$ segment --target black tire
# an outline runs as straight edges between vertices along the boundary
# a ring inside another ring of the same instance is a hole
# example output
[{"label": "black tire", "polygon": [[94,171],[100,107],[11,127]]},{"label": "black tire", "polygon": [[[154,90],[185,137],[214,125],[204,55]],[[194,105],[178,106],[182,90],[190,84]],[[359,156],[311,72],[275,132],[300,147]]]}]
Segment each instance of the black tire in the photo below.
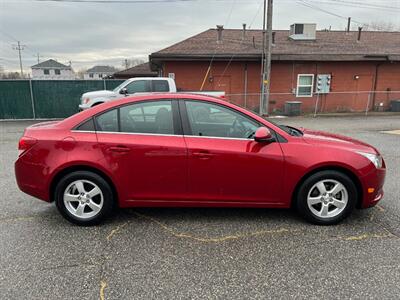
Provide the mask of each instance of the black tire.
[{"label": "black tire", "polygon": [[[324,170],[316,173],[308,177],[301,185],[296,196],[296,205],[299,212],[305,219],[314,224],[321,225],[332,225],[337,224],[350,215],[356,205],[358,196],[356,187],[354,182],[345,174],[341,172],[333,170]],[[313,213],[309,207],[307,202],[307,198],[309,193],[313,186],[321,180],[334,180],[342,184],[346,188],[348,197],[347,204],[339,214],[335,216],[322,218]]]},{"label": "black tire", "polygon": [[[97,174],[89,171],[76,171],[66,175],[60,179],[56,186],[55,191],[54,197],[57,209],[64,218],[70,222],[78,225],[85,226],[89,226],[96,225],[100,223],[113,211],[114,203],[114,196],[112,190],[110,186],[104,178]],[[93,183],[97,185],[101,191],[103,197],[102,206],[100,210],[93,217],[82,219],[84,218],[79,218],[71,213],[67,208],[64,202],[64,193],[69,185],[78,180],[85,180]]]}]

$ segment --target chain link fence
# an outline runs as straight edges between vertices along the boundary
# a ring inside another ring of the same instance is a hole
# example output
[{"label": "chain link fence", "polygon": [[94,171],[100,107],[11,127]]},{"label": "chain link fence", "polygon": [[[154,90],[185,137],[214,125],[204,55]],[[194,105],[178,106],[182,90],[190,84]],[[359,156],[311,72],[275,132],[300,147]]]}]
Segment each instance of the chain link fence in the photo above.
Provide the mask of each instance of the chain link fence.
[{"label": "chain link fence", "polygon": [[[288,102],[299,102],[302,114],[310,114],[317,115],[331,113],[362,113],[367,115],[370,111],[379,112],[396,111],[398,106],[397,104],[400,100],[400,91],[391,91],[357,91],[331,92],[327,94],[315,94],[310,97],[298,97],[291,93],[270,93],[268,112],[273,115],[284,115],[288,114],[287,108],[285,111],[285,104]],[[249,93],[247,94],[227,94],[226,97],[228,101],[255,112],[260,113],[260,101],[261,95],[258,93]]]},{"label": "chain link fence", "polygon": [[0,119],[35,119],[64,118],[77,113],[81,95],[86,92],[106,89],[111,90],[124,81],[122,80],[0,80]]},{"label": "chain link fence", "polygon": [[[106,89],[111,90],[124,81],[122,80],[0,80],[0,119],[27,119],[50,118],[65,118],[77,112],[81,96],[84,92]],[[309,97],[297,97],[292,93],[271,93],[268,110],[270,115],[294,115],[288,111],[289,104],[300,106],[301,114],[311,114],[315,116],[330,113],[362,113],[367,115],[372,111],[377,112],[396,111],[400,110],[400,91],[385,90],[387,91],[356,91],[330,92],[326,94],[314,94]],[[248,93],[246,94],[226,94],[226,100],[255,112],[260,113],[260,93]]]}]

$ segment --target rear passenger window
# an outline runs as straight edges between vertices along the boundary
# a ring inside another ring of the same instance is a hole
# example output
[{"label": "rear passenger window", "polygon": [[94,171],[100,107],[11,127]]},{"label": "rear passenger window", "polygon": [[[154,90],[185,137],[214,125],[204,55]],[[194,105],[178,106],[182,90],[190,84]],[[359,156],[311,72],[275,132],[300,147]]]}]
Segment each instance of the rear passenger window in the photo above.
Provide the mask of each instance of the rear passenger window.
[{"label": "rear passenger window", "polygon": [[96,117],[96,129],[97,131],[118,132],[118,113],[117,109],[113,109],[113,110],[108,111]]},{"label": "rear passenger window", "polygon": [[93,118],[91,118],[85,122],[77,127],[76,130],[83,131],[95,131],[95,128]]},{"label": "rear passenger window", "polygon": [[154,80],[153,83],[153,91],[156,92],[168,92],[169,90],[169,86],[168,81],[164,80]]},{"label": "rear passenger window", "polygon": [[163,101],[145,102],[124,106],[120,108],[120,114],[121,132],[136,133],[165,134],[174,134],[172,107],[172,103],[169,101]]}]

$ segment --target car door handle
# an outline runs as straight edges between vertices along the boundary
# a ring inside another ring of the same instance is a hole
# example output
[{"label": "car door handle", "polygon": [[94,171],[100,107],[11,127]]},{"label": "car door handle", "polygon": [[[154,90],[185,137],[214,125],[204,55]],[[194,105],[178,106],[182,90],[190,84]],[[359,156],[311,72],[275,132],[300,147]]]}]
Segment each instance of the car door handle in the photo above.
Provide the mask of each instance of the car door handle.
[{"label": "car door handle", "polygon": [[116,146],[112,146],[108,148],[108,151],[118,153],[126,153],[130,151],[130,148],[129,148],[125,146],[120,145]]},{"label": "car door handle", "polygon": [[201,159],[209,159],[213,157],[214,155],[211,153],[207,151],[197,150],[199,151],[195,151],[191,154],[195,157]]}]

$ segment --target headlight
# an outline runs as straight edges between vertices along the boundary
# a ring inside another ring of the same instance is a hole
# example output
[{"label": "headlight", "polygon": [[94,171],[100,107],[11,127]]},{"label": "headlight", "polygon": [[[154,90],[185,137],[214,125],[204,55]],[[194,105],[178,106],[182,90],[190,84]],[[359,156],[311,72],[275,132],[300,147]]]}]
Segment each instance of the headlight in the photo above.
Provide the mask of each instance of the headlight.
[{"label": "headlight", "polygon": [[374,164],[376,168],[382,168],[382,157],[379,155],[370,153],[360,152],[357,151],[357,153],[365,157],[371,161]]}]

